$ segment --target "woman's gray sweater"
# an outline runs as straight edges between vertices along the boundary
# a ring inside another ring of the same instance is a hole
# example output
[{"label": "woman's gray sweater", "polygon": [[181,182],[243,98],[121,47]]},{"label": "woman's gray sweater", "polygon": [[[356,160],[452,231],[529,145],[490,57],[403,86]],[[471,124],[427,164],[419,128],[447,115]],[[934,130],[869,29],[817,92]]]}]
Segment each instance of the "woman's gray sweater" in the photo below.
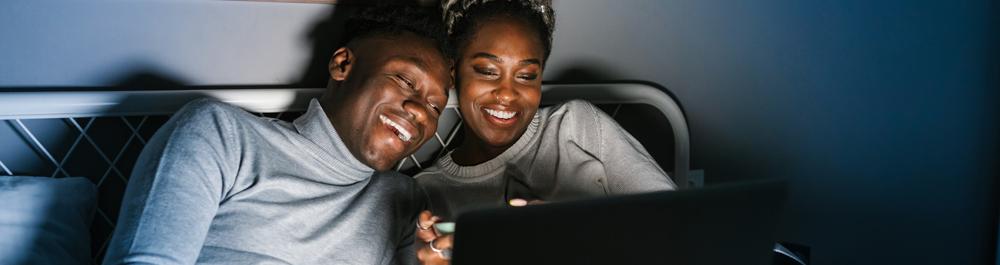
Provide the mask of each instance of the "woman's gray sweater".
[{"label": "woman's gray sweater", "polygon": [[555,201],[577,198],[658,191],[675,189],[675,184],[650,156],[643,146],[606,114],[588,102],[579,99],[555,106],[540,109],[533,118],[525,133],[509,148],[495,158],[474,166],[461,166],[454,163],[451,152],[442,157],[431,167],[415,176],[417,183],[427,193],[430,210],[436,215],[455,220],[460,213],[479,208],[505,206],[508,199],[516,198]]}]

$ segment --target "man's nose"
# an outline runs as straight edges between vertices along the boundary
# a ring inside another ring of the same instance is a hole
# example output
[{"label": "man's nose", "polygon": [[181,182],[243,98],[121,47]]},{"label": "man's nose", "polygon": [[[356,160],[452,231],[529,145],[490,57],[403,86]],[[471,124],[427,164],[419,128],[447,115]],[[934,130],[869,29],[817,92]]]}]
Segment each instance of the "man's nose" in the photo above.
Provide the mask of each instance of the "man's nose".
[{"label": "man's nose", "polygon": [[426,122],[425,126],[429,126],[436,131],[437,119],[428,113],[429,103],[423,100],[414,99],[410,99],[403,102],[403,109],[411,116],[413,121],[418,124],[422,124],[422,122]]}]

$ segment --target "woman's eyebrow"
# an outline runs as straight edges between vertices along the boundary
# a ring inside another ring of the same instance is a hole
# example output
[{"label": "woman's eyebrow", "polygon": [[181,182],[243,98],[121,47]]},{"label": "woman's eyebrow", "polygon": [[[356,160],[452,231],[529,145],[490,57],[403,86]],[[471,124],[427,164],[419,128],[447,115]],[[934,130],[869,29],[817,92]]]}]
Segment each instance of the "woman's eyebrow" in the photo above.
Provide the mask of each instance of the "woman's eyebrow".
[{"label": "woman's eyebrow", "polygon": [[483,58],[491,60],[495,62],[502,63],[503,61],[502,59],[495,55],[483,52],[480,52],[473,55],[472,58]]},{"label": "woman's eyebrow", "polygon": [[520,60],[519,65],[528,65],[532,64],[541,65],[541,61],[539,59],[535,58],[531,58],[531,59]]},{"label": "woman's eyebrow", "polygon": [[[502,63],[504,60],[501,58],[495,55],[483,52],[480,52],[473,55],[472,58],[484,58],[498,63]],[[532,58],[528,59],[522,60],[517,64],[522,65],[528,65],[532,64],[541,65],[541,60],[540,60],[536,58]]]}]

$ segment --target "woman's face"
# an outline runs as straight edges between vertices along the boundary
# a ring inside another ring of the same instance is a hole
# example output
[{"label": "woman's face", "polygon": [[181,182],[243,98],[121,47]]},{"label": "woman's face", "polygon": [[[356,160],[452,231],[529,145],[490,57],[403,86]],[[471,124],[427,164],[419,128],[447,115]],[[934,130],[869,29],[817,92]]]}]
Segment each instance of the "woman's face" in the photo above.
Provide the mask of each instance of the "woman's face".
[{"label": "woman's face", "polygon": [[536,112],[540,103],[544,53],[537,33],[525,23],[510,18],[502,17],[484,20],[460,53],[460,59],[456,65],[457,81],[460,109],[466,126],[482,142],[492,147],[509,147],[523,134]]}]

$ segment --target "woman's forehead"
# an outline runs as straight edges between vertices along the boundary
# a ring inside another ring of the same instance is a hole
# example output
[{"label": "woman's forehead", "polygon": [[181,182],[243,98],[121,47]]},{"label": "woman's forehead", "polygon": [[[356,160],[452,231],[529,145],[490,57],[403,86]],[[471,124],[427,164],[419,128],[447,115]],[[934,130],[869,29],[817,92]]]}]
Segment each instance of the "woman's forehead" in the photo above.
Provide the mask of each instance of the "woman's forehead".
[{"label": "woman's forehead", "polygon": [[471,56],[476,54],[485,53],[494,55],[503,59],[515,59],[513,58],[504,58],[513,55],[518,58],[514,61],[519,61],[530,58],[540,59],[542,55],[542,43],[530,28],[526,24],[513,21],[501,23],[493,23],[481,26],[473,37],[469,39],[464,47],[463,56]]}]

